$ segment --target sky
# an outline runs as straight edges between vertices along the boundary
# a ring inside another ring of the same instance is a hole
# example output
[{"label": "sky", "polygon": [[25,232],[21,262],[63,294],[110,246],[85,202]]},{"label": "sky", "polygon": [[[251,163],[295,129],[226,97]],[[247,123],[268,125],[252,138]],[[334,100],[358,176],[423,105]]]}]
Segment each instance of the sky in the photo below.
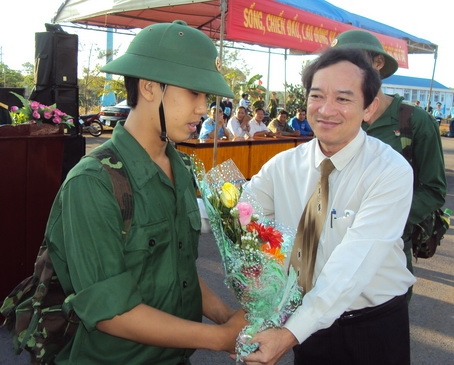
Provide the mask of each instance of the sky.
[{"label": "sky", "polygon": [[[454,87],[454,74],[452,65],[454,61],[454,47],[452,40],[452,14],[447,7],[447,1],[441,0],[424,1],[420,0],[382,0],[378,2],[363,0],[329,0],[329,2],[346,10],[386,24],[439,45],[439,50],[434,79],[447,87]],[[0,61],[6,64],[9,68],[20,71],[23,63],[28,62],[33,63],[35,51],[35,32],[45,32],[45,23],[50,22],[63,0],[39,0],[40,8],[30,6],[30,0],[16,0],[2,5],[2,20],[0,24]],[[299,84],[301,78],[299,74],[303,61],[312,57],[288,55],[286,68],[283,54],[278,55],[261,52],[242,51],[240,56],[251,68],[251,76],[257,74],[263,75],[262,79],[263,85],[271,90],[280,91],[284,89],[283,85],[285,78],[289,84]],[[105,33],[63,27],[66,32],[79,34],[79,56],[78,60],[79,68],[88,64],[90,47],[96,47],[103,48],[106,41]],[[399,68],[395,75],[411,76],[431,79],[433,73],[434,61],[433,55],[418,55],[409,55],[409,69]],[[114,49],[119,49],[121,55],[133,37],[114,35]],[[273,50],[273,52],[284,52],[281,50]],[[92,59],[92,63],[97,61]]]}]

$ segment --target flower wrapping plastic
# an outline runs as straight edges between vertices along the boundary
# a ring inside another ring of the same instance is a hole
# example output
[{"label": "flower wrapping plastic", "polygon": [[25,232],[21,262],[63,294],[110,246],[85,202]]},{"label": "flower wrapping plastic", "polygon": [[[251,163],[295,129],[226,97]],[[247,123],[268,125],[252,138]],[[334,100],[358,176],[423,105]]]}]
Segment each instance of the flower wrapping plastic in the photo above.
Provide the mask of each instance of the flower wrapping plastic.
[{"label": "flower wrapping plastic", "polygon": [[268,328],[281,327],[301,303],[302,297],[302,290],[297,284],[296,274],[292,266],[288,271],[284,265],[285,258],[291,253],[295,231],[264,218],[261,208],[250,192],[243,188],[246,180],[232,160],[228,160],[206,173],[202,162],[193,160],[195,173],[198,181],[199,188],[213,233],[219,250],[225,273],[225,283],[233,292],[246,314],[249,325],[242,329],[237,339],[236,350],[237,361],[241,362],[242,358],[258,349],[258,343],[249,343],[253,335]]}]

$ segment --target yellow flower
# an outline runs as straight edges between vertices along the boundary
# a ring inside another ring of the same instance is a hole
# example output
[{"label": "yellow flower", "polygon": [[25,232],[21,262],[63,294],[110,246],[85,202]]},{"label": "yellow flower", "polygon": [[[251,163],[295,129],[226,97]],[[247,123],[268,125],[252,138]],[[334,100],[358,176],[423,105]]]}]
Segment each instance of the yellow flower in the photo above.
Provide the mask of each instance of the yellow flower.
[{"label": "yellow flower", "polygon": [[239,190],[232,184],[228,182],[225,182],[222,187],[222,191],[220,195],[220,198],[223,205],[228,208],[233,208],[237,204],[239,197]]}]

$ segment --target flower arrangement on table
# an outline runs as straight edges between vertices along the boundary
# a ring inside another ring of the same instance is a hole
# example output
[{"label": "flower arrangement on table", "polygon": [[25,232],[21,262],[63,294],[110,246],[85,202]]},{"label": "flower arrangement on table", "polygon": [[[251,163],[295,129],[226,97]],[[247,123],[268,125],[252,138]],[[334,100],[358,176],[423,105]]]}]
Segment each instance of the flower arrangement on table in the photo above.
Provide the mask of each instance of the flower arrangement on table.
[{"label": "flower arrangement on table", "polygon": [[242,330],[237,339],[236,352],[238,361],[257,349],[258,344],[249,342],[253,335],[268,328],[283,326],[288,318],[302,302],[302,290],[297,284],[296,274],[293,268],[287,270],[284,265],[285,258],[291,253],[295,231],[264,218],[261,209],[253,195],[242,187],[246,181],[231,159],[206,172],[201,161],[194,161],[194,165],[199,187],[211,227],[214,234],[224,268],[226,285],[231,288],[240,304],[245,311],[249,325]]},{"label": "flower arrangement on table", "polygon": [[10,109],[10,114],[12,119],[13,125],[19,125],[27,123],[32,124],[42,124],[44,123],[56,125],[64,124],[70,127],[74,127],[73,118],[60,110],[56,108],[55,104],[48,106],[42,104],[36,101],[31,101],[27,100],[23,97],[15,92],[10,92],[13,94],[23,103],[23,107],[12,106]]}]

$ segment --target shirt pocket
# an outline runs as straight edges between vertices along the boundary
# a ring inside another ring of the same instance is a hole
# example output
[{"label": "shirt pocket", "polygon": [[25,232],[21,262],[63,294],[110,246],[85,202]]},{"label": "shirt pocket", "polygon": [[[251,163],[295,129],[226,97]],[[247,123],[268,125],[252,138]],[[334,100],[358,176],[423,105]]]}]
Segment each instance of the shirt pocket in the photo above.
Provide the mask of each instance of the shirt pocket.
[{"label": "shirt pocket", "polygon": [[336,230],[339,234],[344,234],[347,230],[347,229],[352,227],[355,218],[355,214],[353,211],[349,210],[345,210],[343,214],[344,215],[337,216],[332,218],[332,228]]},{"label": "shirt pocket", "polygon": [[185,195],[185,202],[187,209],[186,209],[189,220],[189,226],[190,234],[195,233],[199,236],[201,229],[201,216],[199,206],[197,200],[192,192],[187,192]]},{"label": "shirt pocket", "polygon": [[129,239],[125,249],[125,260],[127,266],[135,278],[139,281],[142,277],[146,269],[158,265],[162,262],[163,257],[169,255],[171,237],[169,221],[165,219],[160,221],[151,223],[146,225],[138,226],[134,227],[134,232]]}]

